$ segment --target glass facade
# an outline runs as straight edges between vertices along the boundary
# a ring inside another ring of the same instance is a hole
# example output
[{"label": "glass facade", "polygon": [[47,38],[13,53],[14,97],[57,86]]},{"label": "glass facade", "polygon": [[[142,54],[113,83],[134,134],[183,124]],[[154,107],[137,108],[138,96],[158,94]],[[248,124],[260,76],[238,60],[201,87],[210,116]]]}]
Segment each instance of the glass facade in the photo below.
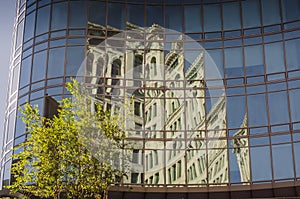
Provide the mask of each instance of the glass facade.
[{"label": "glass facade", "polygon": [[50,96],[57,101],[70,95],[63,86],[72,76],[85,83],[91,91],[91,95],[101,102],[106,109],[113,111],[120,110],[120,102],[133,96],[132,111],[126,118],[126,143],[133,147],[128,178],[123,179],[117,184],[144,187],[195,187],[228,189],[239,185],[243,187],[284,182],[292,184],[300,179],[300,49],[300,0],[247,0],[243,1],[217,0],[71,0],[18,0],[13,47],[13,58],[11,63],[7,113],[3,141],[1,141],[1,157],[0,188],[10,183],[11,153],[9,149],[26,139],[25,127],[18,117],[19,113],[17,106],[23,106],[27,99],[31,104],[38,104],[42,112],[45,97]]}]

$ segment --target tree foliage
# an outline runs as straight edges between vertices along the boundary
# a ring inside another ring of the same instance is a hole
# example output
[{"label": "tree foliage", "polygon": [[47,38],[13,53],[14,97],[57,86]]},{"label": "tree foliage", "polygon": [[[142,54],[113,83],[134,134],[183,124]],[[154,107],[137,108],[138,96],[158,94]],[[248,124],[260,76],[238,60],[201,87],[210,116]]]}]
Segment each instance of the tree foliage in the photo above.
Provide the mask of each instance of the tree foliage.
[{"label": "tree foliage", "polygon": [[64,98],[58,108],[58,114],[51,119],[40,116],[37,105],[33,107],[28,103],[21,109],[23,122],[25,123],[28,136],[27,140],[14,149],[12,171],[15,181],[8,188],[13,192],[18,192],[28,196],[30,194],[41,197],[53,197],[56,199],[60,198],[61,193],[66,193],[68,198],[88,198],[86,197],[100,198],[107,189],[110,184],[120,179],[124,174],[125,156],[122,148],[125,135],[119,115],[114,115],[107,111],[103,110],[101,105],[90,98],[86,90],[81,87],[79,83],[75,81],[67,84],[67,88],[74,98]]}]

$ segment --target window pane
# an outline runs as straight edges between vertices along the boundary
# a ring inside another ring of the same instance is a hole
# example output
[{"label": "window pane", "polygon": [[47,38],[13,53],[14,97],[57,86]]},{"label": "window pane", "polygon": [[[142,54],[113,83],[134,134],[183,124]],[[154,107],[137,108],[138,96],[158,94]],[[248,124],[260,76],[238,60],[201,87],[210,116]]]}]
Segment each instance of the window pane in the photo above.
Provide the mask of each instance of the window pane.
[{"label": "window pane", "polygon": [[24,42],[33,37],[34,36],[35,20],[35,12],[32,12],[32,13],[26,16],[25,24],[24,37]]},{"label": "window pane", "polygon": [[117,3],[108,3],[108,25],[114,28],[123,29],[124,29],[125,25],[125,6],[123,4]]},{"label": "window pane", "polygon": [[21,71],[20,78],[20,88],[21,88],[26,85],[30,83],[30,79],[31,65],[32,57],[30,56],[28,57],[22,61]]},{"label": "window pane", "polygon": [[255,75],[264,74],[264,73],[263,54],[261,45],[258,45],[254,46],[248,46],[244,48],[245,54],[246,75]]},{"label": "window pane", "polygon": [[266,98],[265,94],[258,94],[254,95],[249,95],[248,98],[248,120],[249,126],[254,126],[267,125],[268,123],[267,113],[266,102]]},{"label": "window pane", "polygon": [[300,177],[300,142],[296,143],[294,145],[294,155],[295,159],[296,171],[296,176],[299,177]]},{"label": "window pane", "polygon": [[55,77],[59,77],[64,75],[64,70],[65,52],[65,48],[52,48],[54,49],[50,49],[49,54],[48,68],[48,72],[47,74],[48,78]]},{"label": "window pane", "polygon": [[[245,109],[245,97],[243,96],[238,96],[236,97],[227,97],[227,114],[228,124],[228,128],[237,128],[241,127],[246,114]],[[238,110],[240,111],[235,111]]]},{"label": "window pane", "polygon": [[229,159],[230,163],[229,161],[230,169],[230,182],[239,182],[243,181],[241,179],[239,166],[237,160],[237,155],[231,152],[229,154]]},{"label": "window pane", "polygon": [[299,57],[300,51],[300,39],[296,39],[294,40],[290,40],[285,42],[286,56],[286,61],[287,69],[290,70],[299,69],[300,67],[300,55]]},{"label": "window pane", "polygon": [[266,147],[254,147],[250,148],[251,162],[252,177],[252,181],[269,180],[272,178],[271,173],[270,153],[270,150],[268,146]]},{"label": "window pane", "polygon": [[32,82],[33,82],[44,79],[45,78],[46,68],[47,51],[41,51],[43,52],[36,53],[33,58],[32,76]]},{"label": "window pane", "polygon": [[272,146],[273,165],[274,171],[274,179],[291,178],[295,177],[294,176],[293,162],[292,153],[292,149],[290,144],[286,144],[284,145],[276,145]]},{"label": "window pane", "polygon": [[254,27],[256,26],[260,26],[260,4],[258,0],[253,0],[249,1],[242,1],[242,12],[243,24],[244,28]]},{"label": "window pane", "polygon": [[287,100],[287,96],[285,91],[281,92],[269,93],[269,97],[268,99],[269,103],[270,119],[271,124],[284,123],[289,122],[289,118]]},{"label": "window pane", "polygon": [[153,24],[157,24],[161,26],[164,26],[163,19],[164,18],[163,15],[163,10],[161,6],[147,6],[146,10],[147,12],[147,17],[146,15],[147,23],[147,27],[149,27],[153,25]]},{"label": "window pane", "polygon": [[229,77],[243,76],[244,74],[243,61],[242,48],[229,48],[225,49],[225,62],[226,72],[226,76]]},{"label": "window pane", "polygon": [[204,60],[205,66],[205,75],[206,79],[219,79],[223,77],[224,77],[223,62],[223,58],[222,60],[223,55],[222,54],[222,50],[218,49],[219,50],[207,50],[204,59],[205,57],[205,62]]},{"label": "window pane", "polygon": [[300,18],[300,1],[298,0],[282,0],[282,5],[283,21],[285,22],[295,20],[299,20]]},{"label": "window pane", "polygon": [[223,5],[223,26],[224,30],[238,29],[241,28],[240,17],[240,4],[238,3],[226,3],[224,4]]},{"label": "window pane", "polygon": [[53,4],[52,11],[51,29],[52,30],[54,30],[65,29],[67,25],[68,7],[68,6],[67,2],[61,2],[63,3],[59,3]]},{"label": "window pane", "polygon": [[37,17],[36,30],[36,35],[39,35],[43,33],[48,32],[49,28],[50,18],[50,6],[45,6],[47,7],[40,8],[37,13]]},{"label": "window pane", "polygon": [[263,0],[262,3],[262,7],[263,23],[264,25],[268,25],[273,24],[280,23],[280,15],[279,4],[279,0]]},{"label": "window pane", "polygon": [[106,25],[106,4],[105,2],[91,1],[89,3],[89,17],[88,21],[95,24],[101,25],[105,27]]},{"label": "window pane", "polygon": [[284,64],[283,51],[282,42],[278,42],[276,43],[267,44],[265,45],[266,71],[268,73],[281,72],[285,70],[284,68]]},{"label": "window pane", "polygon": [[299,121],[300,121],[300,105],[299,101],[300,97],[300,90],[298,89],[294,90],[290,90],[289,92],[290,96],[289,95],[290,99],[290,109],[292,122]]},{"label": "window pane", "polygon": [[7,133],[6,142],[7,142],[13,139],[14,135],[15,126],[16,112],[17,111],[12,111],[14,112],[10,113],[8,123]]},{"label": "window pane", "polygon": [[218,4],[214,5],[204,5],[204,30],[205,32],[214,31],[220,31],[221,29],[221,24],[220,5]]},{"label": "window pane", "polygon": [[16,91],[18,87],[18,83],[20,70],[20,64],[18,64],[13,70],[12,81],[11,86],[11,90],[10,92],[12,93]]},{"label": "window pane", "polygon": [[68,47],[67,56],[66,70],[66,74],[67,76],[71,75],[74,76],[79,72],[79,69],[84,60],[84,46],[77,46],[73,47]]},{"label": "window pane", "polygon": [[135,25],[137,25],[141,27],[144,27],[144,5],[128,5],[128,22],[133,23]]},{"label": "window pane", "polygon": [[185,6],[184,9],[184,14],[185,32],[202,32],[202,22],[201,11],[201,7],[199,6]]},{"label": "window pane", "polygon": [[82,1],[74,2],[76,1],[71,1],[70,4],[70,11],[69,26],[70,28],[84,27],[86,26],[86,1]]},{"label": "window pane", "polygon": [[168,6],[166,7],[165,8],[165,20],[166,18],[165,26],[166,28],[174,30],[181,32],[182,30],[182,7],[180,6]]},{"label": "window pane", "polygon": [[23,39],[24,25],[24,20],[22,20],[22,22],[18,24],[16,40],[16,44],[15,48],[17,49],[21,44]]}]

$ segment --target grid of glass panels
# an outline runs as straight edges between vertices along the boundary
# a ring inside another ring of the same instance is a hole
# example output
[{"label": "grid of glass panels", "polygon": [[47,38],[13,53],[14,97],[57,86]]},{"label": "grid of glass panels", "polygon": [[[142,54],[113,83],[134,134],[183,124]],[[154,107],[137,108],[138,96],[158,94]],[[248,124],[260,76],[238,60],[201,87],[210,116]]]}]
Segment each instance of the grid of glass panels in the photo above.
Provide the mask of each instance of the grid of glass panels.
[{"label": "grid of glass panels", "polygon": [[[69,95],[63,87],[70,77],[76,76],[83,62],[84,73],[80,73],[88,83],[92,83],[91,75],[98,77],[96,97],[104,99],[106,108],[114,110],[110,96],[123,98],[128,90],[135,90],[131,94],[135,95],[134,110],[135,118],[127,130],[129,143],[135,143],[136,148],[132,152],[132,166],[138,169],[131,171],[129,178],[120,183],[127,184],[213,186],[217,185],[263,183],[275,181],[294,181],[300,177],[300,106],[298,102],[300,95],[300,61],[298,56],[300,49],[300,2],[296,0],[252,0],[240,1],[158,0],[96,1],[19,0],[16,26],[14,63],[11,69],[9,103],[2,157],[1,183],[8,184],[10,177],[9,168],[11,163],[7,152],[10,147],[24,141],[24,124],[16,117],[19,113],[16,109],[17,104],[22,106],[27,100],[43,109],[44,98],[47,94],[57,100]],[[91,53],[100,44],[111,57]],[[121,36],[123,30],[130,31],[142,29],[142,35]],[[108,41],[114,41],[116,34],[119,38],[117,51]],[[151,27],[155,27],[162,34],[151,33]],[[134,66],[138,68],[133,76],[128,75]],[[151,42],[155,48],[146,49],[144,45]],[[213,66],[219,75],[209,73]],[[198,61],[198,69],[190,59]],[[138,51],[136,43],[143,43]],[[148,39],[152,36],[157,36],[155,40]]]}]

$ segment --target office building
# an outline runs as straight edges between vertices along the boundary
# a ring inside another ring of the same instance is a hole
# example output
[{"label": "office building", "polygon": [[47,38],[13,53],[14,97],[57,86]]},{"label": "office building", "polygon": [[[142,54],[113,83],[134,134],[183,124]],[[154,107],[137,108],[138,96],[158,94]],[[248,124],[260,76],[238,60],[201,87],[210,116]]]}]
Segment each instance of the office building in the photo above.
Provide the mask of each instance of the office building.
[{"label": "office building", "polygon": [[133,99],[132,114],[125,114],[126,142],[134,146],[129,159],[128,178],[124,178],[110,189],[109,198],[224,198],[295,197],[300,195],[300,58],[300,1],[295,0],[78,0],[18,0],[10,74],[5,127],[1,145],[0,189],[11,183],[11,153],[10,148],[26,140],[25,128],[19,118],[18,106],[23,106],[27,99],[32,104],[38,104],[42,113],[49,114],[48,104],[55,106],[53,99],[57,101],[65,97],[71,97],[63,85],[73,77],[84,83],[95,100],[99,100],[104,108],[113,112],[122,111],[121,104],[127,99]]}]

